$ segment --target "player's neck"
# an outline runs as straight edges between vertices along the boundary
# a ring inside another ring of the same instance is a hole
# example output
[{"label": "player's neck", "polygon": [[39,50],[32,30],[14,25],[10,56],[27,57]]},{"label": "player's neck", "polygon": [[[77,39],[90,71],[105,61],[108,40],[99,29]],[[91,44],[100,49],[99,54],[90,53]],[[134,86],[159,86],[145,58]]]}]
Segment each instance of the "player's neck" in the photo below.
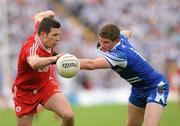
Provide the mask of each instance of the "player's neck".
[{"label": "player's neck", "polygon": [[119,40],[118,42],[114,42],[114,45],[112,49],[111,50],[115,49],[116,47],[117,46],[121,44],[121,42]]},{"label": "player's neck", "polygon": [[114,47],[122,43],[119,41],[116,42],[114,42]]},{"label": "player's neck", "polygon": [[37,34],[35,37],[35,40],[41,48],[48,52],[51,52],[51,48],[48,48],[44,42],[45,41],[41,40],[41,36],[40,38]]}]

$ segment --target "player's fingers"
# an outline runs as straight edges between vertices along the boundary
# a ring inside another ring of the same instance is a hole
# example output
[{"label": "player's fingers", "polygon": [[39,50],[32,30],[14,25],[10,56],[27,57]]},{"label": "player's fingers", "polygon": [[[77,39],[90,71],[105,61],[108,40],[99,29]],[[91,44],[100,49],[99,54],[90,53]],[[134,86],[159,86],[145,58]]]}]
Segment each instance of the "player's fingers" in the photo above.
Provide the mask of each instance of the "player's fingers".
[{"label": "player's fingers", "polygon": [[63,55],[64,55],[63,51],[62,53],[56,55],[55,58],[57,62],[58,59],[59,58]]},{"label": "player's fingers", "polygon": [[64,55],[66,53],[63,52],[57,55],[58,58]]}]

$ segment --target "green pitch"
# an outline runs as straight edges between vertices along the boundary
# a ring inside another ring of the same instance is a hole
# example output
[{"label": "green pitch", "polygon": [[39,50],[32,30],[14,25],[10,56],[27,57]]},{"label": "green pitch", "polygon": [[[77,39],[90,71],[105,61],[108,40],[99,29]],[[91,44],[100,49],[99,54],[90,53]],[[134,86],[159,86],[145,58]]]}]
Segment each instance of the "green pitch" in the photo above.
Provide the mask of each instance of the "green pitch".
[{"label": "green pitch", "polygon": [[[124,126],[127,112],[127,106],[125,105],[113,105],[109,106],[105,106],[87,107],[82,107],[74,106],[73,109],[75,113],[75,126]],[[180,106],[174,103],[169,103],[164,112],[163,115],[161,122],[161,126],[180,126],[180,120],[179,122],[180,116]],[[44,111],[38,115],[34,117],[33,126],[59,126],[59,123],[60,121],[52,112]],[[15,116],[13,110],[0,110],[0,126],[15,126]]]}]

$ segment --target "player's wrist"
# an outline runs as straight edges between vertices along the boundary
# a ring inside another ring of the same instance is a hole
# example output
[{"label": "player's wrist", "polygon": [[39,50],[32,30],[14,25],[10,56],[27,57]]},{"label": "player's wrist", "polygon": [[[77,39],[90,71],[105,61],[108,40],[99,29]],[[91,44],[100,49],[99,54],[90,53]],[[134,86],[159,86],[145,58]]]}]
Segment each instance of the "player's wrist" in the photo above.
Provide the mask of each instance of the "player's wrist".
[{"label": "player's wrist", "polygon": [[63,55],[65,54],[63,52],[59,54],[56,52],[55,51],[52,55],[52,60],[51,64],[56,64],[57,60]]},{"label": "player's wrist", "polygon": [[57,58],[58,60],[57,56],[53,56],[52,55],[50,64],[56,64]]}]

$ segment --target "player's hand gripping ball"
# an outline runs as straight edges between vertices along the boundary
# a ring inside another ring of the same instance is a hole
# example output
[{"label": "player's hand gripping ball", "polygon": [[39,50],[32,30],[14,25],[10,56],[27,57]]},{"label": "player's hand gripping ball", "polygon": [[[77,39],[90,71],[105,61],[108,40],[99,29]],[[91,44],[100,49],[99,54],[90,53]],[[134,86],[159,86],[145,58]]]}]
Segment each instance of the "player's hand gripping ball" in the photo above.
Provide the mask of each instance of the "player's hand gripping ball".
[{"label": "player's hand gripping ball", "polygon": [[65,54],[59,58],[56,63],[58,74],[59,72],[59,75],[65,78],[71,78],[75,76],[79,72],[80,68],[80,63],[79,61],[74,55],[70,54]]}]

